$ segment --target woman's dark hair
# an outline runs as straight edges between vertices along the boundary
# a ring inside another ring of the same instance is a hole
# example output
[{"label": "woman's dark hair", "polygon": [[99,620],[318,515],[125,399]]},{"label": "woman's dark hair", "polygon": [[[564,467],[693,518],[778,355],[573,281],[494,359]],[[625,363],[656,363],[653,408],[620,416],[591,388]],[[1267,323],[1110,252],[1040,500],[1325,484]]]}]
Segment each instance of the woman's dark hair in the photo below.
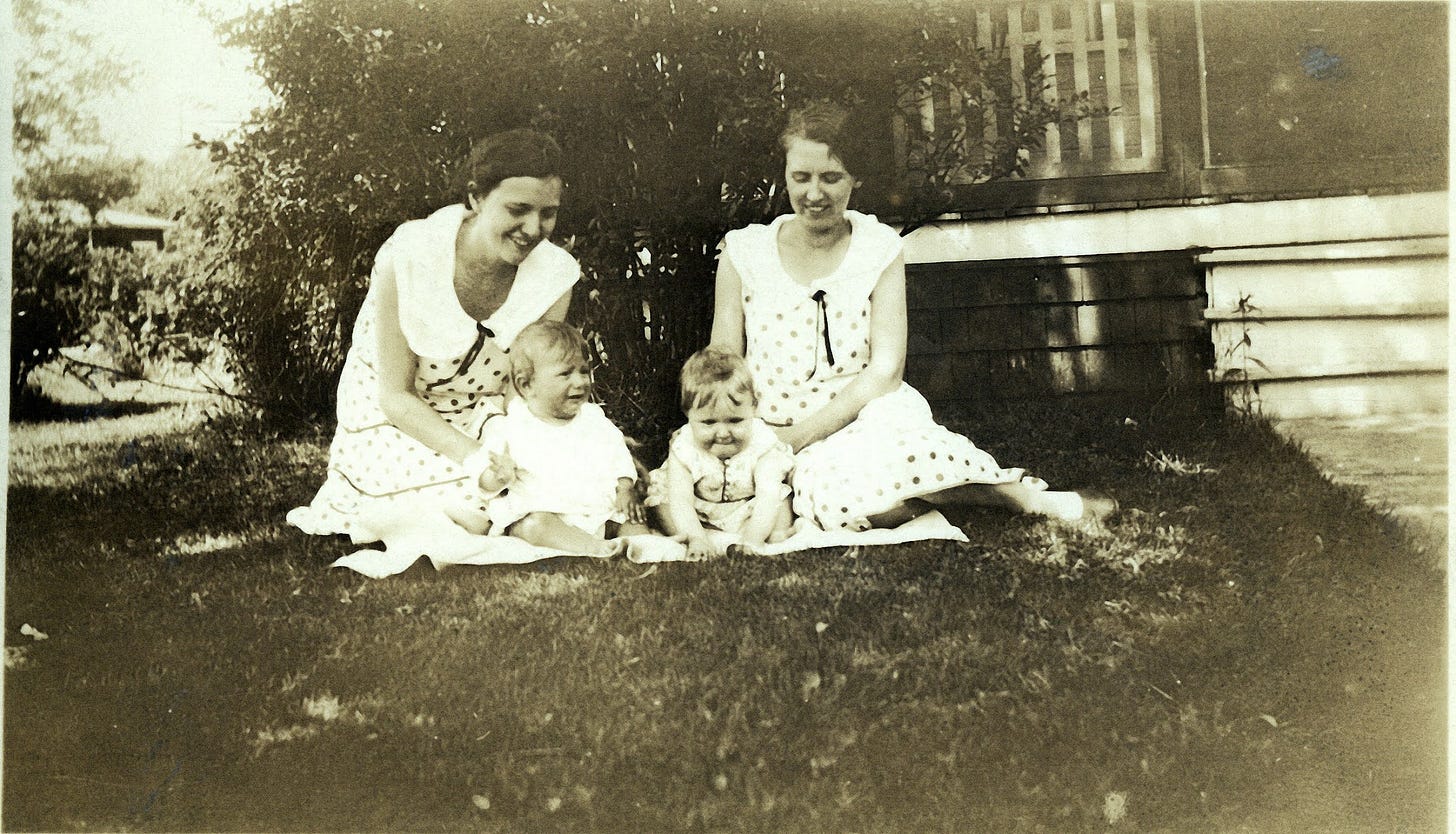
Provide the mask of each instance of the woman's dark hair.
[{"label": "woman's dark hair", "polygon": [[868,128],[863,113],[829,101],[815,101],[790,111],[785,129],[780,136],[780,146],[785,153],[794,139],[802,139],[827,145],[832,156],[840,161],[850,174],[857,177],[864,176],[871,168],[870,138],[873,134]]},{"label": "woman's dark hair", "polygon": [[513,177],[530,177],[539,178],[560,177],[562,172],[562,151],[554,139],[543,133],[529,128],[519,128],[489,135],[475,143],[468,158],[459,175],[460,187],[468,204],[468,197],[484,198],[504,180]]}]

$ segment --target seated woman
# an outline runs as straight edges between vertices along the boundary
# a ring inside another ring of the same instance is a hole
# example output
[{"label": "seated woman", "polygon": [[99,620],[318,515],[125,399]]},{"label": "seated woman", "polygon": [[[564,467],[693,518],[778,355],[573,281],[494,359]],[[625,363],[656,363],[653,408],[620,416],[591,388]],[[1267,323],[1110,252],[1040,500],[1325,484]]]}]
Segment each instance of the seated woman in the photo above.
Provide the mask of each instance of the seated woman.
[{"label": "seated woman", "polygon": [[492,462],[481,450],[482,413],[503,411],[509,379],[508,352],[519,331],[539,319],[563,320],[580,270],[576,260],[548,240],[555,227],[562,194],[561,150],[549,136],[521,128],[490,136],[477,144],[465,165],[464,200],[400,226],[379,250],[338,386],[337,419],[327,478],[310,504],[289,512],[288,521],[311,535],[345,533],[362,542],[373,537],[358,523],[386,503],[419,501],[484,517],[486,508],[478,482]]},{"label": "seated woman", "polygon": [[1048,490],[1045,482],[1001,465],[966,438],[937,425],[924,398],[903,381],[907,334],[905,274],[901,239],[893,229],[847,207],[865,166],[851,112],[832,104],[815,104],[793,113],[781,137],[787,190],[793,213],[727,234],[717,276],[712,343],[746,356],[761,397],[758,413],[795,452],[793,512],[827,530],[893,527],[938,506],[989,505],[1066,520],[1100,517],[1115,509],[1114,501],[1088,493]]}]

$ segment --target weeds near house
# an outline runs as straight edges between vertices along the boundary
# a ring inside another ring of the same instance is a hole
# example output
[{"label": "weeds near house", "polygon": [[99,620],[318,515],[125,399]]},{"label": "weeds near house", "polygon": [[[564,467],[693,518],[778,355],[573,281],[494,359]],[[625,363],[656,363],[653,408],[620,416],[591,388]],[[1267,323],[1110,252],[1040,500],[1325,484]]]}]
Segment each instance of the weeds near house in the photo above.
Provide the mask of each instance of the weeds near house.
[{"label": "weeds near house", "polygon": [[305,537],[281,525],[283,511],[310,496],[325,462],[323,442],[255,437],[248,426],[171,409],[85,423],[13,426],[7,580],[4,822],[8,830],[366,830],[870,832],[1144,830],[1420,830],[1439,824],[1441,787],[1441,581],[1415,561],[1399,532],[1256,421],[1125,422],[1108,416],[1020,410],[961,422],[1001,458],[1027,463],[1053,482],[1103,486],[1127,507],[1103,536],[985,511],[960,519],[971,541],[838,550],[642,570],[624,564],[564,561],[372,580],[324,568],[348,542]]},{"label": "weeds near house", "polygon": [[1258,384],[1251,375],[1252,366],[1268,371],[1268,365],[1250,352],[1253,347],[1253,328],[1264,323],[1258,316],[1262,309],[1253,303],[1249,294],[1240,294],[1234,309],[1233,320],[1236,324],[1235,339],[1228,343],[1219,364],[1228,366],[1218,381],[1224,386],[1226,406],[1233,412],[1247,418],[1261,414]]}]

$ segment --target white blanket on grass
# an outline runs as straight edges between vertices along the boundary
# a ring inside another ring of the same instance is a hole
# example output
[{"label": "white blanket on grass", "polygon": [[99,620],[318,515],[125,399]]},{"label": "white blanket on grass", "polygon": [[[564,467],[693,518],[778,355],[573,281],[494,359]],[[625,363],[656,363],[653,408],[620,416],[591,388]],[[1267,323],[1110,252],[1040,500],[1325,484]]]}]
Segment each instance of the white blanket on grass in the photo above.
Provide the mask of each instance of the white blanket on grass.
[{"label": "white blanket on grass", "polygon": [[[576,555],[549,548],[538,547],[511,536],[473,535],[454,523],[440,509],[399,506],[360,523],[384,545],[384,550],[364,549],[335,560],[330,567],[345,567],[372,578],[382,578],[403,572],[421,558],[428,558],[437,570],[460,565],[524,564],[556,556]],[[862,532],[824,530],[806,524],[787,540],[755,550],[759,555],[778,555],[817,548],[894,544],[922,540],[968,541],[965,534],[934,510],[896,528],[874,529]],[[736,542],[736,536],[713,533],[720,548]]]}]

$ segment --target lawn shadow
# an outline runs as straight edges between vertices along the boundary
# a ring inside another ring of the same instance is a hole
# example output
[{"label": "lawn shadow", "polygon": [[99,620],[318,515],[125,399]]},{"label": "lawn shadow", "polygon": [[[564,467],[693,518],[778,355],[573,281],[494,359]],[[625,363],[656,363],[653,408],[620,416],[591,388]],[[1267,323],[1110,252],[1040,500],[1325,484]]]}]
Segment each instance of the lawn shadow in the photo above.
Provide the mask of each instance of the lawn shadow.
[{"label": "lawn shadow", "polygon": [[113,400],[103,398],[97,402],[60,401],[38,392],[31,391],[11,402],[10,419],[12,423],[20,425],[54,422],[69,423],[78,423],[118,417],[149,414],[174,407],[177,403],[162,401]]}]

